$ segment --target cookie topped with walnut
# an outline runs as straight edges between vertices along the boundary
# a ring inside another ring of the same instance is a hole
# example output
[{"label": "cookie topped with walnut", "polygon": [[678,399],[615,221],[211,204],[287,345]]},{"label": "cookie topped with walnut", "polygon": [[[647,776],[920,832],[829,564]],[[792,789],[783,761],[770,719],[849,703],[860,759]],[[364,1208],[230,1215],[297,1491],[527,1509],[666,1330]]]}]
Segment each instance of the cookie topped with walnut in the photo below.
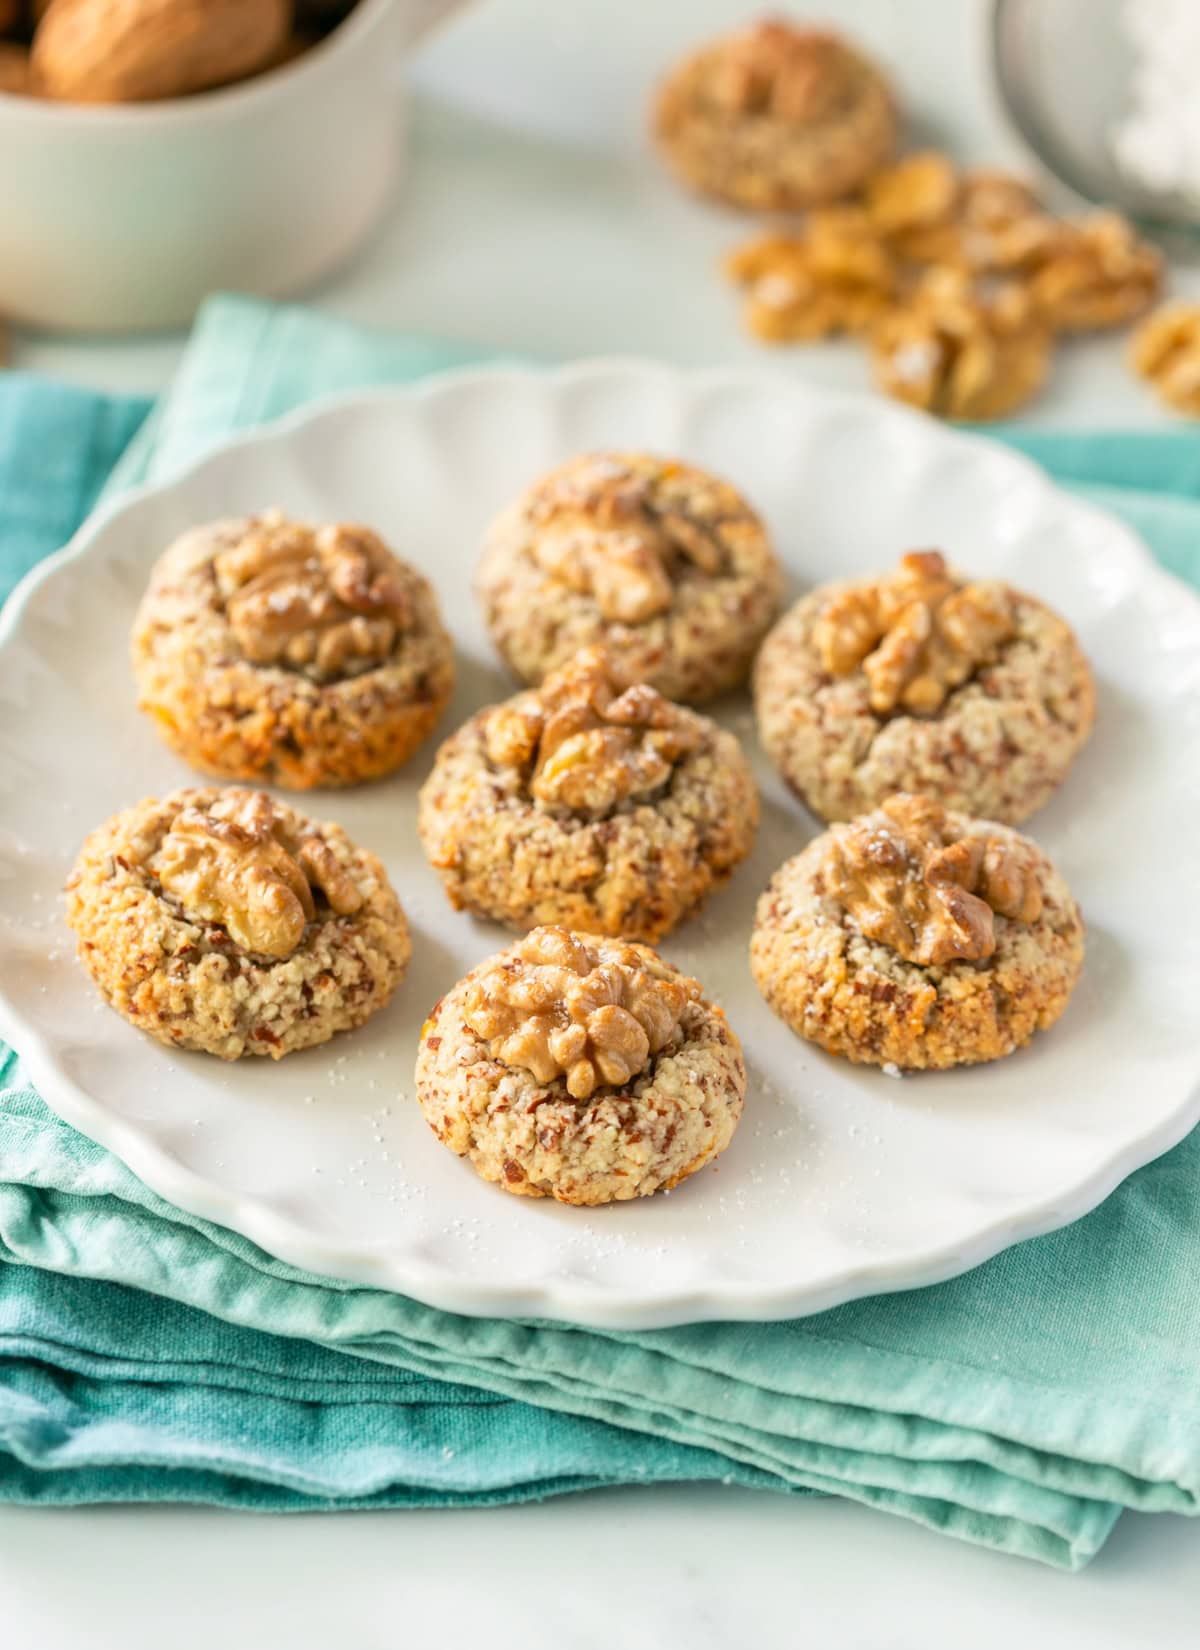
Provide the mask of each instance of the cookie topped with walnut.
[{"label": "cookie topped with walnut", "polygon": [[783,576],[761,519],[733,486],[689,465],[637,452],[580,456],[538,481],[494,523],[484,548],[477,583],[488,626],[500,651],[521,679],[535,685],[585,647],[602,642],[629,679],[648,683],[671,699],[700,704],[740,685],[782,598]]},{"label": "cookie topped with walnut", "polygon": [[708,718],[668,700],[647,683],[631,683],[604,649],[592,647],[546,678],[539,688],[478,712],[443,744],[419,800],[419,831],[427,854],[455,906],[522,930],[549,923],[654,943],[728,878],[753,845],[759,809],[756,786],[739,741]]},{"label": "cookie topped with walnut", "polygon": [[1060,1017],[1083,967],[1084,932],[1079,910],[1060,874],[1036,845],[1006,826],[948,810],[929,797],[897,793],[871,814],[832,828],[779,870],[760,900],[751,947],[751,971],[768,1004],[801,1036],[853,1061],[909,1069],[989,1062],[1022,1046]]},{"label": "cookie topped with walnut", "polygon": [[404,914],[379,860],[350,841],[340,826],[308,819],[260,790],[181,789],[160,800],[148,799],[114,816],[87,839],[67,885],[67,921],[76,934],[79,957],[110,1004],[135,1026],[168,1045],[235,1059],[244,1055],[281,1056],[361,1025],[387,1001],[406,971],[411,949]]},{"label": "cookie topped with walnut", "polygon": [[431,731],[454,686],[453,648],[429,582],[365,527],[336,524],[313,528],[271,511],[260,517],[222,521],[187,532],[158,560],[136,619],[132,647],[141,708],[149,713],[166,742],[196,768],[216,776],[269,782],[296,789],[351,784],[380,777],[403,763]]},{"label": "cookie topped with walnut", "polygon": [[891,91],[881,71],[859,51],[833,32],[800,26],[780,18],[766,18],[699,48],[672,69],[657,94],[653,126],[661,153],[680,180],[692,188],[750,210],[796,210],[839,199],[853,192],[888,159],[897,138],[897,118]]},{"label": "cookie topped with walnut", "polygon": [[1094,689],[1090,668],[1068,623],[1038,600],[998,580],[975,580],[952,569],[939,551],[905,553],[895,571],[868,579],[820,586],[795,605],[771,631],[756,662],[754,687],[760,736],[769,756],[796,794],[821,818],[841,821],[865,812],[899,789],[921,791],[951,807],[1016,824],[1047,802],[1089,735],[1094,717]]},{"label": "cookie topped with walnut", "polygon": [[513,1193],[587,1206],[629,1199],[674,1186],[715,1158],[729,1144],[742,1111],[747,1081],[741,1046],[720,1009],[704,999],[701,987],[647,947],[545,925],[472,971],[440,1001],[423,1028],[416,1071],[418,1101],[434,1133],[457,1155],[467,1157],[481,1177]]}]

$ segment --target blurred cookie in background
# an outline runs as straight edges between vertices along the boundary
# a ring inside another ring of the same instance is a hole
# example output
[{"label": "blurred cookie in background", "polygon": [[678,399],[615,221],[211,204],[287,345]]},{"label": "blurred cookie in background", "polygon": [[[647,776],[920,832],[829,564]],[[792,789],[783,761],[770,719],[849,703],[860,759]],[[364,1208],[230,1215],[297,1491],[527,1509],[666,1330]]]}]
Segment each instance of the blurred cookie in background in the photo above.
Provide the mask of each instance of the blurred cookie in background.
[{"label": "blurred cookie in background", "polygon": [[852,192],[888,159],[896,143],[898,122],[891,86],[875,64],[835,33],[798,26],[781,19],[765,19],[699,48],[672,69],[659,89],[653,111],[654,134],[662,154],[676,175],[688,186],[749,210],[791,210],[836,200]]}]

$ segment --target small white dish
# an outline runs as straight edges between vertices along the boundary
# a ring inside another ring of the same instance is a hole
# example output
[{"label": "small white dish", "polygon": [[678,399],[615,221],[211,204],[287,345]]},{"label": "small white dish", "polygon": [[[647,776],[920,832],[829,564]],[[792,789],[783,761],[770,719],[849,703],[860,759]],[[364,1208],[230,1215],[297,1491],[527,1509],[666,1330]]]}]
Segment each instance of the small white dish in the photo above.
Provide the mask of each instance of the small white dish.
[{"label": "small white dish", "polygon": [[[1133,1169],[1174,1144],[1200,1117],[1200,832],[1200,606],[1117,521],[1063,494],[1022,458],[879,401],[830,395],[767,372],[682,373],[649,364],[599,362],[548,373],[494,369],[456,374],[416,389],[345,400],[217,451],[186,474],[104,513],[26,581],[6,612],[0,644],[0,1030],[20,1048],[46,1101],[176,1204],[242,1232],[278,1257],[319,1272],[394,1289],[453,1311],[563,1319],[612,1328],[801,1315],[862,1295],[933,1283],[1088,1211]],[[412,1068],[423,1015],[462,972],[507,941],[501,931],[452,912],[416,841],[413,803],[433,746],[391,782],[304,800],[383,856],[412,920],[415,961],[395,1001],[362,1032],[276,1064],[174,1054],[137,1033],[103,1005],[73,955],[57,896],[84,833],[122,805],[192,780],[134,709],[127,632],[150,565],[167,541],[196,521],[277,504],[303,517],[366,519],[434,578],[459,647],[462,684],[443,729],[511,689],[483,632],[470,584],[482,530],[494,511],[545,467],[579,450],[616,443],[673,452],[731,476],[764,511],[797,586],[888,564],[902,547],[941,545],[969,570],[1013,579],[1070,616],[1098,670],[1098,729],[1058,797],[1029,826],[1071,880],[1090,925],[1086,973],[1062,1022],[1025,1052],[985,1068],[899,1079],[832,1060],[795,1038],[760,1002],[745,961],[753,904],[773,869],[816,829],[759,757],[745,699],[721,710],[755,754],[766,803],[759,847],[728,888],[663,947],[723,1002],[747,1049],[752,1075],[745,1120],[728,1154],[672,1194],[588,1212],[508,1196],[480,1181],[433,1138],[413,1100]]]},{"label": "small white dish", "polygon": [[405,163],[406,103],[401,77],[403,57],[419,36],[466,0],[360,0],[354,11],[327,39],[287,66],[214,91],[161,102],[115,105],[77,105],[0,93],[0,209],[4,251],[0,264],[0,314],[20,323],[67,331],[128,331],[183,326],[206,295],[221,288],[280,296],[304,290],[346,260],[377,224],[396,188]]}]

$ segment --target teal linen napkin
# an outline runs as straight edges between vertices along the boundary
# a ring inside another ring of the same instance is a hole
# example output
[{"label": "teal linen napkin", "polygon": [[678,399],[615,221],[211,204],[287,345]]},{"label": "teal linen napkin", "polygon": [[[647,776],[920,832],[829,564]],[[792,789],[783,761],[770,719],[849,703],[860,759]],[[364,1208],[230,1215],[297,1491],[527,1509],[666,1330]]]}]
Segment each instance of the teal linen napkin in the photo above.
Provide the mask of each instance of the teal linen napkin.
[{"label": "teal linen napkin", "polygon": [[[0,1301],[0,1498],[20,1500],[200,1499],[262,1508],[485,1503],[607,1483],[707,1478],[848,1495],[972,1541],[1072,1568],[1097,1552],[1123,1507],[1195,1512],[1200,1489],[1200,1134],[1134,1176],[1099,1210],[1067,1230],[1020,1246],[949,1285],[857,1303],[807,1320],[771,1325],[716,1324],[637,1335],[454,1317],[403,1298],[306,1275],[161,1201],[112,1157],[51,1116],[12,1060],[0,1072]],[[118,483],[164,473],[211,441],[327,390],[406,379],[469,356],[464,348],[367,335],[304,312],[222,298],[205,308],[176,386],[155,412],[25,380],[0,383],[0,569],[15,569],[62,539],[68,497],[85,509],[114,465]],[[1061,436],[1011,430],[1005,437],[1051,467],[1069,487],[1114,508],[1142,532],[1165,564],[1200,585],[1200,445],[1194,436]],[[58,405],[81,434],[75,460],[56,437]],[[61,493],[38,505],[48,477]]]}]

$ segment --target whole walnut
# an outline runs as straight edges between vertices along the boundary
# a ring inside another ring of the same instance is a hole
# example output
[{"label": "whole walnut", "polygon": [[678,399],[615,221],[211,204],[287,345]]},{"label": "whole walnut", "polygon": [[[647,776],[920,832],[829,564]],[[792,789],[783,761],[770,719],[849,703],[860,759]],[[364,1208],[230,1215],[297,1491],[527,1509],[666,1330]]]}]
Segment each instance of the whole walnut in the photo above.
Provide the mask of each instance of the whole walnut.
[{"label": "whole walnut", "polygon": [[35,32],[32,63],[39,90],[49,97],[81,103],[138,102],[180,97],[249,76],[270,63],[289,37],[293,18],[293,0],[52,0]]}]

